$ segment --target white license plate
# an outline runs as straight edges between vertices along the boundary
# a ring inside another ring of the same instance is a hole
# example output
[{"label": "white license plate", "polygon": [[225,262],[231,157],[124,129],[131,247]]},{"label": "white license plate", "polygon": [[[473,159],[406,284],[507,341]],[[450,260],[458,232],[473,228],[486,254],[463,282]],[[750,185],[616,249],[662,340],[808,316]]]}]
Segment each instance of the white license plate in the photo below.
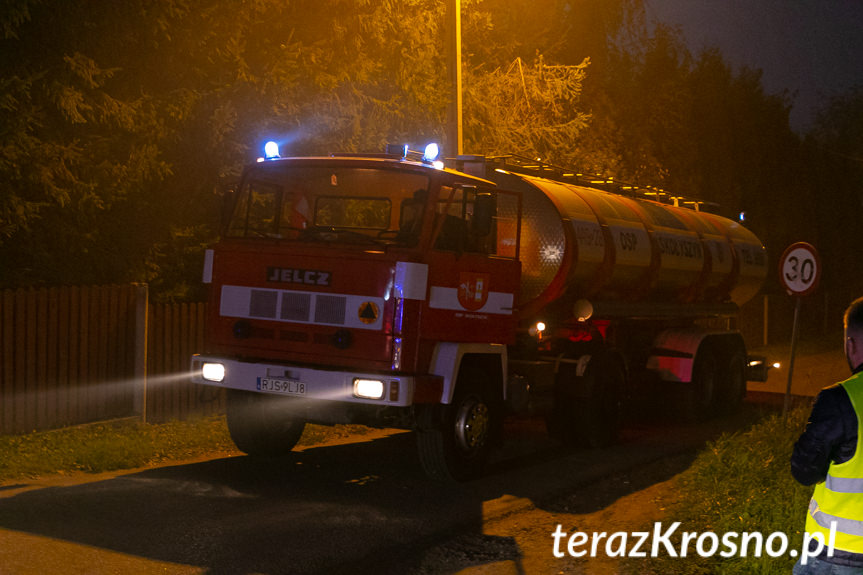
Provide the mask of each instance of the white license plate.
[{"label": "white license plate", "polygon": [[277,393],[295,395],[304,395],[306,391],[306,384],[297,380],[289,379],[283,379],[266,377],[262,377],[257,379],[257,390],[262,392]]}]

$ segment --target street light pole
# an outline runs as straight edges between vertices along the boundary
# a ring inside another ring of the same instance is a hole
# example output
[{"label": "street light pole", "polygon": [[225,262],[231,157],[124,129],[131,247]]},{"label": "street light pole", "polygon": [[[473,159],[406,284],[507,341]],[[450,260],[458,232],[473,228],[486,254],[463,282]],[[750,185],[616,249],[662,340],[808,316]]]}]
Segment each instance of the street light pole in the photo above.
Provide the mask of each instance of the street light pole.
[{"label": "street light pole", "polygon": [[450,95],[450,101],[447,114],[446,149],[447,155],[461,155],[463,151],[462,112],[462,79],[461,56],[461,0],[447,0],[446,29],[447,64]]}]

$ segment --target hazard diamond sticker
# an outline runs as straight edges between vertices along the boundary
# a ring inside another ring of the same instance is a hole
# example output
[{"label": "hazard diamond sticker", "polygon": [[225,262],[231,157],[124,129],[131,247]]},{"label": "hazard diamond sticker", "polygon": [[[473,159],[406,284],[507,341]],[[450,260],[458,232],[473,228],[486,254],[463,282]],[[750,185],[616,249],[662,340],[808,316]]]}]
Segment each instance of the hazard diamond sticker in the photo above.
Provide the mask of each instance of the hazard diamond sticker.
[{"label": "hazard diamond sticker", "polygon": [[368,325],[376,322],[379,314],[379,308],[374,302],[368,301],[363,303],[359,306],[358,315],[361,322]]}]

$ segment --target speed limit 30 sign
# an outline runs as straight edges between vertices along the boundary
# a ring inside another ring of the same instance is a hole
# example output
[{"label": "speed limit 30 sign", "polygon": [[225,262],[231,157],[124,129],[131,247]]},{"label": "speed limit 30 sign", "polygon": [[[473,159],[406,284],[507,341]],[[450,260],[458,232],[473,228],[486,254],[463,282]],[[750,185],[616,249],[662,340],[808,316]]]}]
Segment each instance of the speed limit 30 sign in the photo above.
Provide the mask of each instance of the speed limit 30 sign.
[{"label": "speed limit 30 sign", "polygon": [[798,242],[788,247],[780,259],[780,280],[790,295],[802,296],[809,295],[817,288],[821,272],[821,262],[816,250],[812,245],[804,242]]}]

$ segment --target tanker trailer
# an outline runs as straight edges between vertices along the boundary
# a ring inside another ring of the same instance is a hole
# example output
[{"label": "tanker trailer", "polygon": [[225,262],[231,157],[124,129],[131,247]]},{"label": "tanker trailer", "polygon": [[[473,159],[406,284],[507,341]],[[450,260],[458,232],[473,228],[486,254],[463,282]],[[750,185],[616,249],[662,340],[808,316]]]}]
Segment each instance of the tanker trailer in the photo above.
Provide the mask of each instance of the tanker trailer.
[{"label": "tanker trailer", "polygon": [[497,158],[461,157],[461,169],[496,182],[500,188],[519,192],[523,198],[520,258],[523,276],[517,305],[519,321],[518,340],[509,353],[509,394],[513,408],[545,411],[550,432],[564,441],[600,446],[614,441],[626,406],[660,393],[664,403],[668,399],[685,419],[696,420],[736,408],[745,396],[747,380],[763,379],[766,372],[751,370],[743,337],[734,327],[738,308],[757,294],[768,272],[765,248],[755,235],[735,221],[700,210],[700,204],[674,199],[671,204],[657,201],[658,193],[619,186],[617,194],[602,189],[608,182],[591,182],[550,166],[509,156]]},{"label": "tanker trailer", "polygon": [[203,351],[191,358],[193,381],[225,393],[228,428],[238,448],[252,455],[276,456],[291,451],[307,424],[358,423],[415,430],[421,465],[433,477],[463,479],[480,473],[499,432],[504,408],[542,411],[551,432],[565,441],[603,445],[614,440],[626,400],[657,387],[668,388],[690,418],[737,406],[745,392],[747,359],[744,341],[731,322],[739,306],[757,292],[766,273],[764,248],[755,236],[733,221],[696,210],[666,205],[634,192],[613,193],[548,166],[514,162],[512,158],[461,157],[459,172],[430,157],[415,158],[401,145],[385,154],[282,158],[277,151],[246,167],[235,192],[227,196],[221,238],[206,254],[203,277],[211,293]]}]

